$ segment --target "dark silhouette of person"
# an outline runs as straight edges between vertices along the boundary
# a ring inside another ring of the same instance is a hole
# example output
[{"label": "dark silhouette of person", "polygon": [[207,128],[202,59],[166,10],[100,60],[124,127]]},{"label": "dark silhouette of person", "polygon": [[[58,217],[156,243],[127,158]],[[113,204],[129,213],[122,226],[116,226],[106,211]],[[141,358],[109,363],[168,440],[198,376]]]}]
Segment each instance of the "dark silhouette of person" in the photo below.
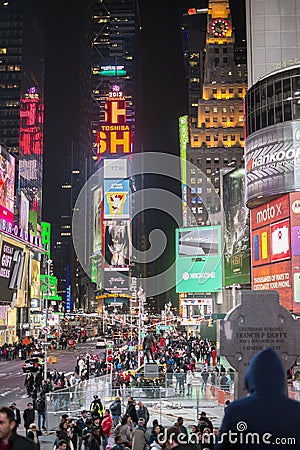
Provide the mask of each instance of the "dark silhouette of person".
[{"label": "dark silhouette of person", "polygon": [[145,336],[144,335],[143,346],[144,357],[147,358],[147,363],[151,362],[150,361],[150,356],[153,363],[154,361],[153,352],[152,348],[154,344],[155,345],[156,342],[154,337],[152,333],[147,332]]},{"label": "dark silhouette of person", "polygon": [[300,409],[300,403],[288,398],[286,373],[278,355],[272,348],[262,350],[253,357],[244,377],[245,386],[250,395],[246,397],[230,403],[226,408],[221,428],[216,443],[215,450],[232,449],[249,449],[254,450],[271,448],[273,443],[277,450],[290,449],[300,449],[300,429],[299,425]]}]

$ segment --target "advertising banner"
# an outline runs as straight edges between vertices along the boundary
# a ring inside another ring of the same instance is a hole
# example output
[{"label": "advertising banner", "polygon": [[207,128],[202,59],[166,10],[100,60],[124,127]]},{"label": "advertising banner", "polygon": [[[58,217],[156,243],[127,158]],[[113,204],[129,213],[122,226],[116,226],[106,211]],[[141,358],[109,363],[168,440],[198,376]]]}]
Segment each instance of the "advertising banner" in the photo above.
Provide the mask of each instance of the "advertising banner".
[{"label": "advertising banner", "polygon": [[127,266],[129,263],[129,244],[130,222],[127,220],[104,220],[104,264],[107,266]]},{"label": "advertising banner", "polygon": [[300,314],[300,192],[295,192],[290,194],[290,214],[291,236],[291,247],[292,261],[293,283],[293,312]]},{"label": "advertising banner", "polygon": [[129,219],[129,180],[104,180],[104,219],[115,218],[123,219],[125,218]]},{"label": "advertising banner", "polygon": [[93,254],[101,252],[102,238],[102,222],[101,217],[102,195],[102,188],[99,188],[94,191],[93,198],[94,210],[94,214],[93,221],[94,219],[93,236]]},{"label": "advertising banner", "polygon": [[7,241],[3,239],[2,241],[0,261],[0,301],[3,302],[15,303],[17,300],[17,291],[22,288],[22,283],[25,265],[25,261],[26,255],[24,249],[18,246],[14,245]]},{"label": "advertising banner", "polygon": [[225,276],[224,283],[225,286],[231,286],[234,284],[250,284],[250,217],[249,210],[245,204],[245,169],[242,168],[231,171],[223,176],[223,196],[222,200],[224,213],[224,272]]},{"label": "advertising banner", "polygon": [[29,201],[24,193],[21,190],[20,197],[20,203],[19,222],[19,227],[28,232],[29,212]]},{"label": "advertising banner", "polygon": [[31,268],[30,275],[31,273],[30,282],[30,298],[36,299],[40,299],[40,262],[37,260],[32,258],[31,261]]},{"label": "advertising banner", "polygon": [[120,269],[110,268],[104,268],[104,290],[108,292],[115,293],[129,293],[129,269],[127,268]]},{"label": "advertising banner", "polygon": [[292,192],[300,188],[300,121],[292,121],[275,125],[256,132],[252,134],[246,139],[245,146],[246,188],[246,203],[251,208],[263,203],[268,197],[285,193]]},{"label": "advertising banner", "polygon": [[14,188],[15,182],[15,158],[11,155],[0,145],[0,219],[4,219],[8,222],[14,224],[14,198],[15,192]]},{"label": "advertising banner", "polygon": [[203,292],[218,292],[222,290],[222,260],[221,237],[221,226],[213,226],[209,227],[204,227],[176,229],[176,293]]},{"label": "advertising banner", "polygon": [[292,310],[293,304],[292,276],[291,266],[290,261],[274,263],[253,268],[252,277],[252,290],[276,290],[279,292],[280,300],[280,304],[289,310]]},{"label": "advertising banner", "polygon": [[124,159],[121,158],[117,159],[105,159],[104,162],[104,178],[107,179],[119,179],[119,180],[127,178],[127,159]]},{"label": "advertising banner", "polygon": [[188,116],[186,115],[179,118],[179,133],[180,147],[181,169],[181,174],[182,196],[182,204],[183,226],[187,226],[187,216],[188,218],[187,209],[187,183],[186,152],[186,147],[188,143],[189,139],[188,122]]}]

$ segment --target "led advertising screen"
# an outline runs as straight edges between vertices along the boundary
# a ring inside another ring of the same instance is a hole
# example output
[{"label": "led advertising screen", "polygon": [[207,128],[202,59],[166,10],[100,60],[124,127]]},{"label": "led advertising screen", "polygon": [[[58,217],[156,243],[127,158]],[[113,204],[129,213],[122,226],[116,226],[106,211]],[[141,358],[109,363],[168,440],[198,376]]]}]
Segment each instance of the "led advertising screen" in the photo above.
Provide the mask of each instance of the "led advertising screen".
[{"label": "led advertising screen", "polygon": [[104,179],[104,219],[116,218],[123,219],[129,219],[129,180],[110,180]]},{"label": "led advertising screen", "polygon": [[31,261],[31,268],[30,275],[31,273],[30,282],[30,298],[33,298],[38,299],[41,297],[40,292],[40,262],[37,260],[32,258]]},{"label": "led advertising screen", "polygon": [[99,188],[94,191],[93,196],[94,214],[93,221],[94,219],[93,236],[93,254],[101,252],[102,240],[102,222],[101,218],[102,196],[102,188]]},{"label": "led advertising screen", "polygon": [[252,288],[255,290],[263,290],[268,289],[279,291],[280,303],[289,310],[293,310],[293,279],[291,254],[292,256],[291,241],[290,208],[289,196],[288,194],[266,203],[251,210],[251,249],[252,271]]},{"label": "led advertising screen", "polygon": [[15,158],[11,155],[0,145],[0,219],[4,219],[8,222],[14,224],[14,198],[15,192],[14,188],[15,180]]},{"label": "led advertising screen", "polygon": [[119,179],[119,180],[127,178],[127,159],[123,158],[119,158],[117,159],[106,159],[102,162],[104,162],[104,178],[107,179]]},{"label": "led advertising screen", "polygon": [[218,292],[222,290],[222,259],[221,236],[221,226],[208,226],[210,227],[185,228],[176,230],[176,293],[213,292]]},{"label": "led advertising screen", "polygon": [[24,193],[21,190],[20,197],[20,202],[19,221],[19,227],[28,232],[29,214],[29,201]]},{"label": "led advertising screen", "polygon": [[247,138],[245,144],[246,187],[246,201],[249,207],[255,207],[265,201],[269,196],[278,195],[300,189],[300,155],[299,151],[300,139],[300,122],[297,120],[274,125],[254,133]]},{"label": "led advertising screen", "polygon": [[292,267],[293,295],[293,312],[300,314],[300,192],[295,192],[290,194],[290,218],[291,240]]},{"label": "led advertising screen", "polygon": [[129,293],[129,269],[127,268],[120,269],[110,268],[104,268],[104,290],[108,292],[115,293]]},{"label": "led advertising screen", "polygon": [[130,222],[127,220],[104,220],[104,264],[107,266],[113,266],[118,267],[127,266],[129,263],[129,242]]},{"label": "led advertising screen", "polygon": [[7,302],[11,303],[16,301],[16,297],[17,291],[22,288],[22,283],[24,271],[26,254],[23,248],[14,245],[7,241],[3,239],[2,241],[0,261],[0,298],[1,302]]},{"label": "led advertising screen", "polygon": [[249,210],[245,205],[245,169],[241,168],[231,171],[223,176],[223,197],[222,199],[224,214],[224,286],[231,286],[234,284],[250,284],[250,217]]}]

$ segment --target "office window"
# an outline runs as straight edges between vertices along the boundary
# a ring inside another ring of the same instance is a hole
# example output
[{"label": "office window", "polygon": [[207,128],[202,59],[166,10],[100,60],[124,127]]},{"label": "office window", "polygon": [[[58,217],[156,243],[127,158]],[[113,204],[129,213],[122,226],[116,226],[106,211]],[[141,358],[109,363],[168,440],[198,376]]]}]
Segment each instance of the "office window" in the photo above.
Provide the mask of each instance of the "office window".
[{"label": "office window", "polygon": [[223,107],[222,110],[223,113],[226,113],[227,112],[227,108],[225,107]]},{"label": "office window", "polygon": [[235,135],[231,135],[231,140],[234,141],[235,141],[236,138]]},{"label": "office window", "polygon": [[209,123],[210,121],[210,117],[206,117],[205,120],[206,123]]},{"label": "office window", "polygon": [[225,88],[221,88],[221,92],[222,94],[226,94],[226,89]]},{"label": "office window", "polygon": [[191,178],[191,184],[196,184],[196,178]]},{"label": "office window", "polygon": [[213,94],[217,94],[217,88],[213,88],[212,90]]},{"label": "office window", "polygon": [[203,212],[203,207],[198,207],[198,214],[202,214]]},{"label": "office window", "polygon": [[198,204],[202,204],[203,202],[202,198],[201,197],[197,197]]},{"label": "office window", "polygon": [[223,63],[228,63],[228,58],[226,57],[223,58]]},{"label": "office window", "polygon": [[219,62],[219,58],[215,58],[215,64],[218,64]]},{"label": "office window", "polygon": [[231,116],[230,118],[230,122],[234,122],[234,117]]},{"label": "office window", "polygon": [[207,142],[210,141],[210,136],[208,135],[207,134],[206,139]]},{"label": "office window", "polygon": [[192,204],[196,204],[196,197],[191,197],[191,202]]},{"label": "office window", "polygon": [[217,121],[217,117],[213,117],[213,122],[216,123],[217,123],[218,119]]},{"label": "office window", "polygon": [[197,190],[197,194],[202,194],[202,187],[198,187]]},{"label": "office window", "polygon": [[222,120],[223,123],[227,121],[226,116],[225,118],[223,115]]},{"label": "office window", "polygon": [[229,93],[232,94],[233,94],[233,88],[229,88]]},{"label": "office window", "polygon": [[198,135],[194,135],[194,141],[197,142],[199,141],[199,136]]},{"label": "office window", "polygon": [[190,172],[191,174],[195,174],[196,173],[196,169],[191,169]]},{"label": "office window", "polygon": [[207,174],[211,174],[212,171],[211,168],[207,168],[206,171]]},{"label": "office window", "polygon": [[228,136],[227,135],[223,135],[223,141],[227,141],[228,140]]},{"label": "office window", "polygon": [[213,107],[213,112],[215,113],[219,112],[218,111],[217,107]]},{"label": "office window", "polygon": [[191,210],[193,214],[197,214],[196,213],[197,208],[196,207],[192,207]]},{"label": "office window", "polygon": [[197,188],[193,187],[191,189],[191,194],[196,194],[196,189]]},{"label": "office window", "polygon": [[238,88],[238,93],[243,93],[243,89],[242,88]]},{"label": "office window", "polygon": [[213,192],[212,191],[212,190],[209,186],[207,189],[206,187],[206,192],[209,193]]},{"label": "office window", "polygon": [[215,53],[219,53],[219,48],[217,47],[215,47]]},{"label": "office window", "polygon": [[206,106],[205,108],[205,112],[208,113],[210,112],[210,108]]},{"label": "office window", "polygon": [[211,162],[211,158],[206,158],[206,163],[210,163]]}]

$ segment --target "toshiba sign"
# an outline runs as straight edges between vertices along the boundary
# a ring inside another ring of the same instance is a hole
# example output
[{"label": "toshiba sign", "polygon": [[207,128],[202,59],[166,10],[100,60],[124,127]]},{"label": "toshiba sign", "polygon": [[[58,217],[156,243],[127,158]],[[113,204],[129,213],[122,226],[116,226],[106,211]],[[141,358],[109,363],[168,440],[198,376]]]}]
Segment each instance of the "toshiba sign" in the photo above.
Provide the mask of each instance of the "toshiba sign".
[{"label": "toshiba sign", "polygon": [[249,208],[255,207],[265,202],[275,196],[300,189],[300,121],[294,121],[278,124],[258,131],[250,135],[246,140],[245,145],[246,179],[246,203]]}]

